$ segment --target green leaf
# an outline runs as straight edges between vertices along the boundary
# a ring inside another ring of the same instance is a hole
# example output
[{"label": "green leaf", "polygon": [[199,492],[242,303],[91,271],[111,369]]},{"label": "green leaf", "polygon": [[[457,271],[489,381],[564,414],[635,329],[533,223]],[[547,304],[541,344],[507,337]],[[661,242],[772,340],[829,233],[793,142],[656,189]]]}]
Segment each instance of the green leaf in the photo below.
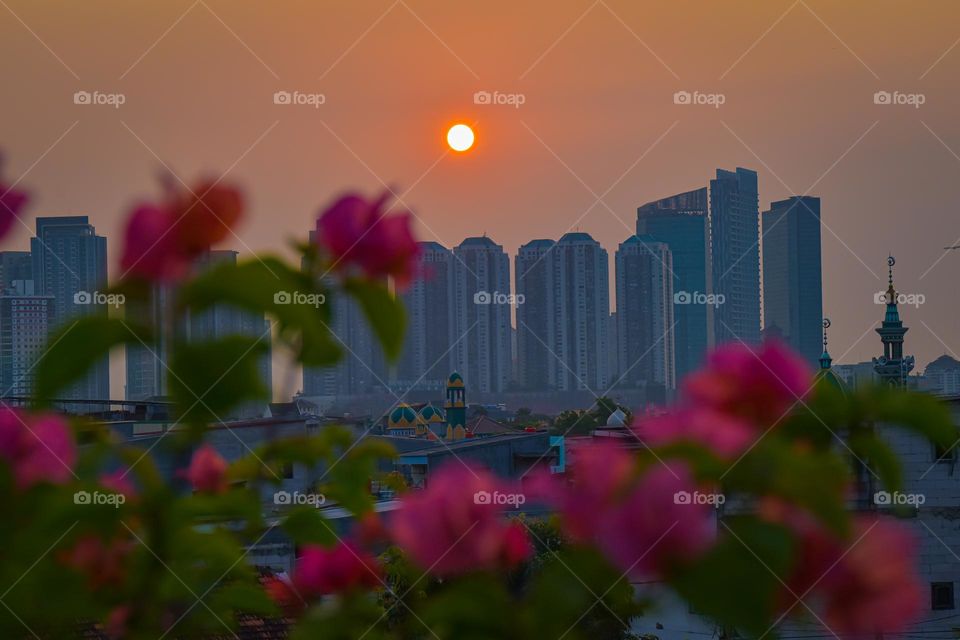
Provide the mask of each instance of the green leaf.
[{"label": "green leaf", "polygon": [[817,516],[827,526],[839,534],[846,534],[849,522],[843,498],[844,490],[849,481],[850,469],[844,459],[830,451],[805,450],[772,435],[765,438],[738,462],[732,466],[724,479],[724,490],[741,491],[755,496],[776,495],[807,509]]},{"label": "green leaf", "polygon": [[290,511],[282,525],[283,530],[298,544],[319,544],[325,546],[333,546],[337,541],[337,537],[321,514],[313,507],[300,507]]},{"label": "green leaf", "polygon": [[390,294],[386,286],[380,283],[352,278],[344,282],[344,290],[358,302],[380,343],[388,360],[396,361],[401,353],[407,322],[406,313],[401,301]]},{"label": "green leaf", "polygon": [[876,473],[885,489],[890,492],[899,491],[902,487],[902,472],[899,459],[896,454],[887,443],[872,432],[861,432],[852,436],[849,440],[849,444],[854,453]]},{"label": "green leaf", "polygon": [[929,394],[918,393],[883,387],[869,388],[858,394],[861,403],[870,421],[893,424],[915,432],[946,449],[953,446],[960,436],[960,432],[954,424],[947,403]]},{"label": "green leaf", "polygon": [[217,304],[226,304],[253,312],[266,313],[275,318],[278,338],[288,343],[294,350],[303,364],[313,366],[325,366],[333,364],[340,358],[341,352],[328,327],[330,320],[328,293],[307,274],[292,268],[279,259],[270,256],[237,264],[225,263],[205,271],[181,289],[178,304],[183,308],[198,312]]},{"label": "green leaf", "polygon": [[259,360],[267,351],[266,341],[256,337],[236,335],[227,337],[218,341],[202,343],[178,343],[174,348],[169,385],[171,396],[177,406],[181,421],[188,424],[205,425],[211,422],[220,422],[227,411],[247,400],[268,398],[268,392],[263,383],[258,366]]},{"label": "green leaf", "polygon": [[150,344],[149,332],[144,328],[128,323],[121,319],[87,315],[66,326],[47,340],[48,348],[38,363],[36,370],[35,395],[43,400],[51,399],[73,382],[81,378],[93,364],[108,356],[111,348],[125,344]]},{"label": "green leaf", "polygon": [[697,613],[707,616],[752,634],[767,632],[776,608],[778,595],[783,588],[782,583],[791,567],[791,555],[794,549],[793,537],[782,527],[749,518],[728,518],[723,521],[731,530],[721,525],[721,535],[717,544],[704,556],[674,578],[673,585]]}]

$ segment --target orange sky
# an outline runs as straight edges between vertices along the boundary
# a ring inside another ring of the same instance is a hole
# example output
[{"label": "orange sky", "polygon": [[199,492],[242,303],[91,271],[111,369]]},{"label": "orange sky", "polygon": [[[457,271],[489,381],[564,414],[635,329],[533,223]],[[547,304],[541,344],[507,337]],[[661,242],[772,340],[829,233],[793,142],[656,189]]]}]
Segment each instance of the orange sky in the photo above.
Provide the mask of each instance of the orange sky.
[{"label": "orange sky", "polygon": [[[795,192],[823,198],[825,313],[832,317],[831,352],[843,363],[864,360],[879,351],[871,327],[882,315],[871,299],[882,284],[887,252],[897,254],[899,289],[926,295],[923,307],[904,309],[908,346],[922,364],[942,353],[960,350],[960,307],[955,298],[960,252],[935,263],[960,234],[955,186],[960,178],[960,45],[960,5],[950,0],[825,0],[477,2],[445,0],[260,1],[221,0],[7,1],[0,8],[0,70],[6,83],[0,142],[8,158],[6,172],[36,192],[32,215],[87,214],[110,242],[111,270],[115,269],[123,211],[135,198],[155,195],[159,157],[184,177],[225,172],[248,188],[253,210],[229,247],[245,251],[280,251],[288,238],[305,235],[317,207],[339,189],[380,189],[380,180],[411,191],[403,198],[420,217],[419,236],[452,246],[468,235],[486,232],[513,254],[518,245],[534,237],[557,238],[572,227],[591,233],[611,251],[632,232],[637,204],[705,184],[716,167],[746,166],[759,171],[761,207]],[[444,154],[444,127],[456,117],[477,123],[478,145],[467,155]],[[73,104],[77,90],[123,93],[127,101],[119,108]],[[273,104],[277,90],[325,94],[320,108]],[[724,94],[721,108],[673,104],[677,90]],[[524,94],[522,107],[473,104],[477,90]],[[877,90],[924,94],[922,107],[873,104]],[[30,233],[21,227],[3,248],[25,248]],[[122,377],[114,371],[115,396],[122,393]]]}]

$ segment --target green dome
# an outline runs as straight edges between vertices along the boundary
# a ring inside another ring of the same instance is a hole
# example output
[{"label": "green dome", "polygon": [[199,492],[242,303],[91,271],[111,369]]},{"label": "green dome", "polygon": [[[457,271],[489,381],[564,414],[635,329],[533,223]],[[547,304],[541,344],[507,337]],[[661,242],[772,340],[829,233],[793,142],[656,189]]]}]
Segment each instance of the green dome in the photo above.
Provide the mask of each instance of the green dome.
[{"label": "green dome", "polygon": [[417,421],[418,416],[415,410],[407,404],[399,404],[390,414],[388,420],[388,427],[392,428],[399,427],[409,427],[414,425]]},{"label": "green dome", "polygon": [[423,421],[430,423],[445,422],[446,419],[442,411],[438,408],[430,404],[428,404],[422,408],[420,412],[420,416]]}]

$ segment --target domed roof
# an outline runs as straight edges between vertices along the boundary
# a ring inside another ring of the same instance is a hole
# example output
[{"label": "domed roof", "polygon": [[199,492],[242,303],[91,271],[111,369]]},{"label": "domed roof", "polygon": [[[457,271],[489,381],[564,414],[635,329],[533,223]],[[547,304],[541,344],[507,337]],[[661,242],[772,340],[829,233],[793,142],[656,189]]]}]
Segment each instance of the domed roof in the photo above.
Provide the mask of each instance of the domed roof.
[{"label": "domed roof", "polygon": [[611,427],[621,427],[625,425],[626,419],[626,414],[620,409],[618,407],[615,411],[610,414],[606,423],[606,426]]},{"label": "domed roof", "polygon": [[946,370],[960,368],[960,362],[948,355],[942,355],[927,365],[927,371]]},{"label": "domed roof", "polygon": [[388,420],[388,428],[408,428],[415,425],[419,421],[419,417],[416,411],[407,404],[403,403],[395,408],[390,414]]},{"label": "domed roof", "polygon": [[448,379],[448,386],[464,386],[463,378],[459,373],[453,372]]},{"label": "domed roof", "polygon": [[420,411],[419,415],[422,420],[428,423],[440,423],[445,422],[446,419],[443,413],[439,408],[435,407],[431,404],[426,404]]}]

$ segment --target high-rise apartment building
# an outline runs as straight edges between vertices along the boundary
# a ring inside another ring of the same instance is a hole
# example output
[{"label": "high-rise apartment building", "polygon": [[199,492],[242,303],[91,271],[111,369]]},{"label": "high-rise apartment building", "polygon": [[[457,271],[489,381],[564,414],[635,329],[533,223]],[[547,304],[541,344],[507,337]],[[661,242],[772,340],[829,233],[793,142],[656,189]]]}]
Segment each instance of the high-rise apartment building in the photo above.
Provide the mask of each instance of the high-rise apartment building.
[{"label": "high-rise apartment building", "polygon": [[634,235],[619,245],[615,258],[616,266],[618,357],[617,387],[644,387],[648,393],[648,400],[663,402],[676,386],[674,312],[677,307],[674,302],[672,255],[669,246],[650,237]]},{"label": "high-rise apartment building", "polygon": [[606,391],[610,382],[608,367],[609,350],[608,327],[610,310],[609,295],[609,263],[607,251],[587,233],[571,232],[560,238],[555,249],[555,288],[557,299],[556,357],[561,363],[557,370],[557,389],[562,390],[589,389],[600,395]]},{"label": "high-rise apartment building", "polygon": [[408,324],[402,353],[390,383],[396,392],[403,392],[410,389],[433,390],[443,390],[452,369],[454,320],[453,289],[453,255],[451,251],[437,242],[421,242],[418,276],[400,296],[407,312]]},{"label": "high-rise apartment building", "polygon": [[483,393],[503,392],[511,382],[511,310],[514,300],[511,294],[509,259],[501,246],[486,236],[467,238],[454,249],[453,273],[454,279],[452,303],[454,307],[454,366],[469,387]]},{"label": "high-rise apartment building", "polygon": [[821,244],[821,211],[819,198],[807,196],[795,196],[784,200],[771,203],[770,209],[763,214],[763,306],[765,335],[777,335],[805,357],[815,367],[822,349],[821,340],[823,314],[822,301]]},{"label": "high-rise apartment building", "polygon": [[28,397],[32,392],[36,362],[42,353],[54,318],[54,300],[52,296],[36,295],[32,281],[17,279],[15,284],[0,292],[0,397]]},{"label": "high-rise apartment building", "polygon": [[517,368],[518,385],[521,389],[539,391],[557,388],[557,370],[559,363],[555,353],[557,346],[557,301],[555,241],[546,239],[539,239],[528,242],[519,248],[515,261],[515,280],[517,299],[524,302],[517,306],[516,316]]}]

